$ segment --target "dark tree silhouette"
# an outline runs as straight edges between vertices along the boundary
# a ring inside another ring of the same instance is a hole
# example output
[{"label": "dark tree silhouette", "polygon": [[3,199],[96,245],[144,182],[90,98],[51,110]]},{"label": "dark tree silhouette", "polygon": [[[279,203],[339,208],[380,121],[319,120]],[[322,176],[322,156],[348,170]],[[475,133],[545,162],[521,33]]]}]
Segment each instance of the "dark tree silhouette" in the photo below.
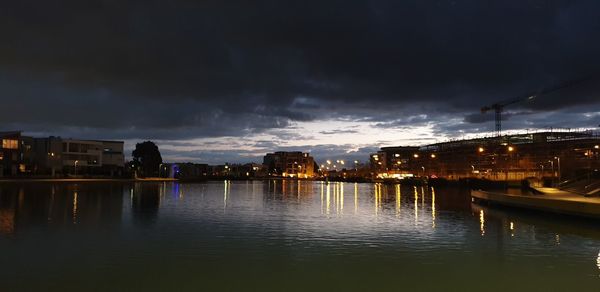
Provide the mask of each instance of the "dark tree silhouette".
[{"label": "dark tree silhouette", "polygon": [[135,149],[132,153],[133,161],[135,164],[141,166],[143,176],[158,176],[159,172],[159,167],[162,162],[162,158],[158,146],[154,142],[150,141],[146,141],[141,143],[137,143]]}]

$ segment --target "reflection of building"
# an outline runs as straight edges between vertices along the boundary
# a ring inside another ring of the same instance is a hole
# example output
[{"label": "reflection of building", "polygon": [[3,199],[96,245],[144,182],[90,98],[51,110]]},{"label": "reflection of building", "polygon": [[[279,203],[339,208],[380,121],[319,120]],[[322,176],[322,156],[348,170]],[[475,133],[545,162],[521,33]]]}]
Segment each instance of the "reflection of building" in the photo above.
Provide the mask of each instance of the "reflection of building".
[{"label": "reflection of building", "polygon": [[420,147],[391,147],[383,148],[377,153],[371,155],[371,166],[382,177],[387,177],[408,174],[420,176],[444,177],[454,179],[465,177],[476,177],[497,180],[519,180],[529,177],[549,177],[562,178],[586,175],[600,169],[600,136],[595,135],[591,132],[537,132],[539,133],[522,134],[499,137],[483,138],[452,141],[427,145]]},{"label": "reflection of building", "polygon": [[124,143],[120,141],[110,141],[63,139],[59,137],[35,138],[22,136],[20,132],[5,132],[0,134],[2,141],[0,152],[0,176],[5,175],[13,176],[26,174],[45,175],[54,175],[61,172],[65,174],[70,173],[87,174],[118,175],[124,167]]},{"label": "reflection of building", "polygon": [[314,176],[315,165],[314,160],[308,153],[296,152],[276,152],[266,154],[264,158],[263,163],[268,170],[269,175],[276,176],[289,177],[308,178]]}]

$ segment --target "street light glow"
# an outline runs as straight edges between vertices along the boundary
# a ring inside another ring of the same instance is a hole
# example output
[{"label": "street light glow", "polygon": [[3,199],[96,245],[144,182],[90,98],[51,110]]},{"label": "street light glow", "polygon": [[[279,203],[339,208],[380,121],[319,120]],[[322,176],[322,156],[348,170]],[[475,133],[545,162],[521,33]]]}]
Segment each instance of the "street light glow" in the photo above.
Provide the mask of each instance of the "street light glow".
[{"label": "street light glow", "polygon": [[509,153],[510,152],[514,151],[514,147],[513,146],[509,146],[508,149]]},{"label": "street light glow", "polygon": [[479,147],[478,150],[480,153],[484,152],[485,149],[483,147]]}]

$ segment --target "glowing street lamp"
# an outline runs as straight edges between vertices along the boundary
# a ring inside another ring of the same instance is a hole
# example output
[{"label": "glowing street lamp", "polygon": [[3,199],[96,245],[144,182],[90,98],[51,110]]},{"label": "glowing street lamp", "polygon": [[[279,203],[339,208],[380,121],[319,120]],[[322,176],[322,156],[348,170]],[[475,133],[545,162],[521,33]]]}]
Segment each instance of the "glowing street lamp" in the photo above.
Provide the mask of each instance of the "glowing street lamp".
[{"label": "glowing street lamp", "polygon": [[478,150],[479,153],[481,153],[485,151],[486,150],[482,147],[479,147]]},{"label": "glowing street lamp", "polygon": [[516,149],[512,146],[508,146],[508,148],[507,148],[509,152],[512,152]]},{"label": "glowing street lamp", "polygon": [[431,154],[431,158],[436,158],[436,154]]},{"label": "glowing street lamp", "polygon": [[73,175],[77,176],[77,165],[79,161],[77,160],[75,160],[74,163],[74,172],[75,174]]},{"label": "glowing street lamp", "polygon": [[419,156],[420,155],[416,153],[412,156],[415,158],[418,158]]}]

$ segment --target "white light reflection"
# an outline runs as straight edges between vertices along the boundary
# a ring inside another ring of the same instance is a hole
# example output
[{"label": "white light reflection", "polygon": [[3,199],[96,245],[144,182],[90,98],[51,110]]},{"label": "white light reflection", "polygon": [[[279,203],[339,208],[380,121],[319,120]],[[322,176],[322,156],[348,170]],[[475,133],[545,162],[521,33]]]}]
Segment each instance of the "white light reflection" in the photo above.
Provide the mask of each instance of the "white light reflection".
[{"label": "white light reflection", "polygon": [[515,230],[514,223],[512,222],[510,222],[510,225],[511,237],[514,237],[514,228]]},{"label": "white light reflection", "polygon": [[354,186],[354,213],[356,214],[358,210],[358,183],[355,183]]},{"label": "white light reflection", "polygon": [[73,223],[76,224],[77,222],[77,215],[78,209],[77,211],[78,197],[78,192],[76,191],[74,192],[73,201],[73,215],[72,213],[73,219]]},{"label": "white light reflection", "polygon": [[381,184],[379,183],[378,182],[375,186],[375,214],[377,217],[379,213],[379,209],[381,206]]},{"label": "white light reflection", "polygon": [[600,253],[599,251],[598,256],[596,260],[597,266],[600,271]]},{"label": "white light reflection", "polygon": [[329,215],[330,213],[330,184],[327,184],[326,195],[326,214]]},{"label": "white light reflection", "polygon": [[400,184],[396,184],[395,188],[396,198],[396,217],[398,218],[400,217],[401,209],[401,193]]},{"label": "white light reflection", "polygon": [[340,182],[340,194],[339,192],[340,200],[340,211],[341,215],[343,215],[344,203],[344,183],[342,182]]},{"label": "white light reflection", "polygon": [[485,234],[485,224],[484,211],[482,210],[480,210],[480,226],[481,236],[484,236]]},{"label": "white light reflection", "polygon": [[418,195],[417,188],[415,187],[413,187],[414,193],[414,208],[415,224],[417,223],[418,219]]},{"label": "white light reflection", "polygon": [[435,195],[435,190],[432,186],[431,190],[432,198],[431,204],[432,218],[432,228],[435,229],[436,227],[436,212],[435,201],[436,193]]},{"label": "white light reflection", "polygon": [[321,190],[320,194],[321,204],[321,214],[325,213],[324,212],[324,184],[326,183],[321,183]]},{"label": "white light reflection", "polygon": [[225,213],[225,211],[227,207],[227,203],[228,199],[229,191],[230,184],[228,180],[224,180],[224,205],[223,209]]}]

